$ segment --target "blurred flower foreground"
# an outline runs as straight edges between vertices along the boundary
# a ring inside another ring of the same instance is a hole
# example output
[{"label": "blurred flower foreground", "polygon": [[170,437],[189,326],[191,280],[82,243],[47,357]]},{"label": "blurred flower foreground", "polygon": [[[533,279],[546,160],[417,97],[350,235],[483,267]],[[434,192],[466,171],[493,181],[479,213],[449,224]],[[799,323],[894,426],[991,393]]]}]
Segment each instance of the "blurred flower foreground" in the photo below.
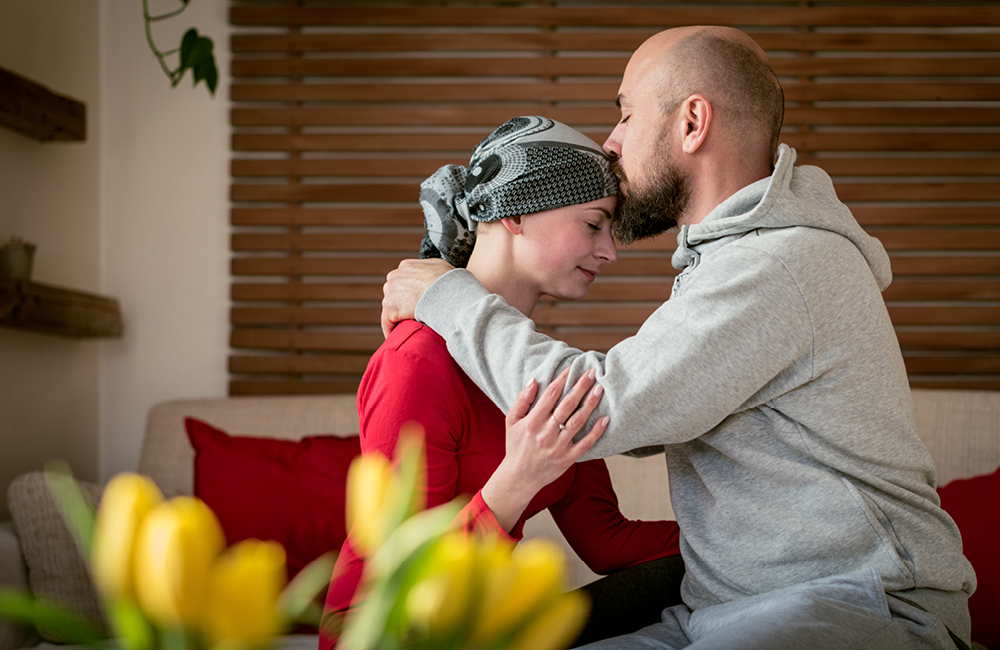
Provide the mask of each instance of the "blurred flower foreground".
[{"label": "blurred flower foreground", "polygon": [[[329,582],[335,560],[332,554],[317,559],[286,584],[285,550],[274,541],[246,540],[226,549],[223,531],[213,511],[196,497],[182,496],[166,500],[151,479],[132,473],[120,474],[108,482],[95,517],[67,470],[48,471],[48,484],[89,564],[114,640],[122,650],[264,650],[274,645],[275,637],[299,621],[323,626],[343,650],[560,650],[568,646],[582,628],[589,606],[582,594],[564,591],[564,557],[558,546],[543,540],[526,541],[513,554],[511,544],[480,538],[455,527],[455,519],[463,505],[459,500],[427,511],[422,505],[424,462],[422,431],[414,429],[402,432],[395,465],[380,456],[358,457],[348,475],[347,512],[353,543],[369,558],[353,611],[321,621],[317,596]],[[0,591],[0,613],[20,622],[57,627],[78,643],[109,647],[97,624],[26,594]]]},{"label": "blurred flower foreground", "polygon": [[512,544],[478,536],[455,526],[464,499],[423,511],[424,454],[422,429],[415,427],[402,430],[393,465],[382,456],[370,455],[358,458],[349,470],[347,513],[352,542],[368,559],[355,607],[345,618],[323,621],[332,637],[342,630],[338,650],[560,650],[569,646],[584,624],[590,605],[580,592],[565,592],[565,558],[560,547],[542,538],[523,542],[514,553]]}]

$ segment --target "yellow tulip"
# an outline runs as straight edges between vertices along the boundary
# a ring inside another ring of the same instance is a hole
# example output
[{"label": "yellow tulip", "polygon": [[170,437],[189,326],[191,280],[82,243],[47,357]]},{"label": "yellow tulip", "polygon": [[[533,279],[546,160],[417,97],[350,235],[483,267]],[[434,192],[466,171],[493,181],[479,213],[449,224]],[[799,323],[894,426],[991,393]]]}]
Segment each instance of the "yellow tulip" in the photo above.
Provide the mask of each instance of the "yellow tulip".
[{"label": "yellow tulip", "polygon": [[473,595],[476,564],[476,549],[473,541],[462,531],[453,531],[443,536],[434,546],[418,570],[419,574],[405,601],[407,620],[427,638],[441,639],[454,633],[469,613],[474,604]]},{"label": "yellow tulip", "polygon": [[515,637],[506,648],[506,650],[559,650],[568,646],[579,633],[585,622],[590,607],[586,597],[579,592],[567,592],[559,596],[542,613],[538,615],[522,630]]},{"label": "yellow tulip", "polygon": [[144,518],[152,509],[163,501],[163,495],[153,481],[146,477],[132,473],[122,473],[113,478],[104,490],[96,518],[91,557],[92,570],[96,585],[103,596],[110,599],[133,597],[135,593],[133,565],[134,552],[137,533]]},{"label": "yellow tulip", "polygon": [[362,554],[371,555],[380,547],[397,522],[392,521],[394,503],[400,498],[396,474],[392,471],[389,460],[380,454],[367,454],[355,459],[348,470],[346,514],[352,542]]},{"label": "yellow tulip", "polygon": [[213,644],[254,648],[265,646],[271,638],[279,632],[282,624],[277,608],[277,603],[285,584],[286,572],[286,556],[282,545],[272,541],[266,542],[252,539],[238,543],[217,559],[209,574],[209,595],[204,614],[205,631]]},{"label": "yellow tulip", "polygon": [[520,545],[512,557],[504,557],[501,546],[488,554],[486,560],[486,572],[481,614],[473,633],[474,645],[487,645],[502,635],[523,623],[530,613],[548,605],[563,589],[563,555],[559,547],[550,541],[540,538],[527,541]]},{"label": "yellow tulip", "polygon": [[140,606],[154,622],[170,627],[192,626],[197,623],[207,599],[207,579],[210,567],[225,545],[224,534],[214,513],[198,498],[181,496],[162,503],[147,515],[139,531],[135,559],[136,590]]}]

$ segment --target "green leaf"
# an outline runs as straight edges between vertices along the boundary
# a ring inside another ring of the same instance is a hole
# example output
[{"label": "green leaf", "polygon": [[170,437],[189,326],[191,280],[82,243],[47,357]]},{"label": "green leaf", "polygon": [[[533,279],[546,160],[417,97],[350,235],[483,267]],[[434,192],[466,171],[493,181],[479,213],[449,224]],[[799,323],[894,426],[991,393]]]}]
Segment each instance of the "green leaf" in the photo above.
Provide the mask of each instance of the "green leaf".
[{"label": "green leaf", "polygon": [[0,614],[22,625],[33,627],[43,627],[59,635],[69,643],[82,644],[94,644],[103,637],[98,627],[83,617],[44,600],[37,599],[28,594],[7,589],[0,589]]},{"label": "green leaf", "polygon": [[218,75],[214,57],[214,43],[210,38],[199,35],[195,28],[191,28],[183,36],[180,49],[180,64],[178,69],[174,72],[173,85],[178,83],[187,69],[191,69],[195,86],[200,81],[204,80],[210,92],[213,96],[217,85]]},{"label": "green leaf", "polygon": [[121,599],[108,606],[109,618],[115,633],[127,650],[148,650],[154,647],[155,641],[155,631],[149,621],[135,602],[125,599]]},{"label": "green leaf", "polygon": [[328,553],[316,559],[301,570],[286,587],[281,595],[278,606],[280,611],[287,621],[301,621],[306,613],[310,613],[310,619],[315,618],[310,610],[318,593],[325,587],[329,585],[336,560],[336,553]]},{"label": "green leaf", "polygon": [[47,464],[45,474],[46,481],[53,498],[74,538],[83,557],[88,560],[91,555],[91,547],[94,529],[95,514],[93,508],[76,483],[67,464],[61,461],[54,461]]}]

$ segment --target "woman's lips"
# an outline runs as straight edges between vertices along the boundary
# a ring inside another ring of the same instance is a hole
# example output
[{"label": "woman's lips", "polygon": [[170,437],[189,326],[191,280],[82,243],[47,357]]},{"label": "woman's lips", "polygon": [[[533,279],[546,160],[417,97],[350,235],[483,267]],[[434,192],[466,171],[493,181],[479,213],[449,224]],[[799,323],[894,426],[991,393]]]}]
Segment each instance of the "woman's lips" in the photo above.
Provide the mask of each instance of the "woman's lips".
[{"label": "woman's lips", "polygon": [[578,267],[581,271],[588,279],[591,283],[596,279],[597,273],[593,271],[588,270],[581,267]]}]

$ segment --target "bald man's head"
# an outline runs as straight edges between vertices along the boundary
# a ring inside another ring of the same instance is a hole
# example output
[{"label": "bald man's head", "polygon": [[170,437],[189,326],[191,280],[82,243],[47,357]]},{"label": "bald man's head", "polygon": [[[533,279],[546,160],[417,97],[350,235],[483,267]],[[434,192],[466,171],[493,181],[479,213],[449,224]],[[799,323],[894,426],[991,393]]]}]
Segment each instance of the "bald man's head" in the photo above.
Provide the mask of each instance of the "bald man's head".
[{"label": "bald man's head", "polygon": [[772,161],[775,155],[784,111],[784,99],[781,87],[763,51],[749,36],[735,28],[712,27],[688,27],[668,30],[653,37],[636,52],[648,57],[647,64],[659,68],[654,78],[659,80],[664,112],[669,113],[691,94],[702,94],[712,104],[717,123],[732,135],[734,143],[741,146],[763,147]]}]

